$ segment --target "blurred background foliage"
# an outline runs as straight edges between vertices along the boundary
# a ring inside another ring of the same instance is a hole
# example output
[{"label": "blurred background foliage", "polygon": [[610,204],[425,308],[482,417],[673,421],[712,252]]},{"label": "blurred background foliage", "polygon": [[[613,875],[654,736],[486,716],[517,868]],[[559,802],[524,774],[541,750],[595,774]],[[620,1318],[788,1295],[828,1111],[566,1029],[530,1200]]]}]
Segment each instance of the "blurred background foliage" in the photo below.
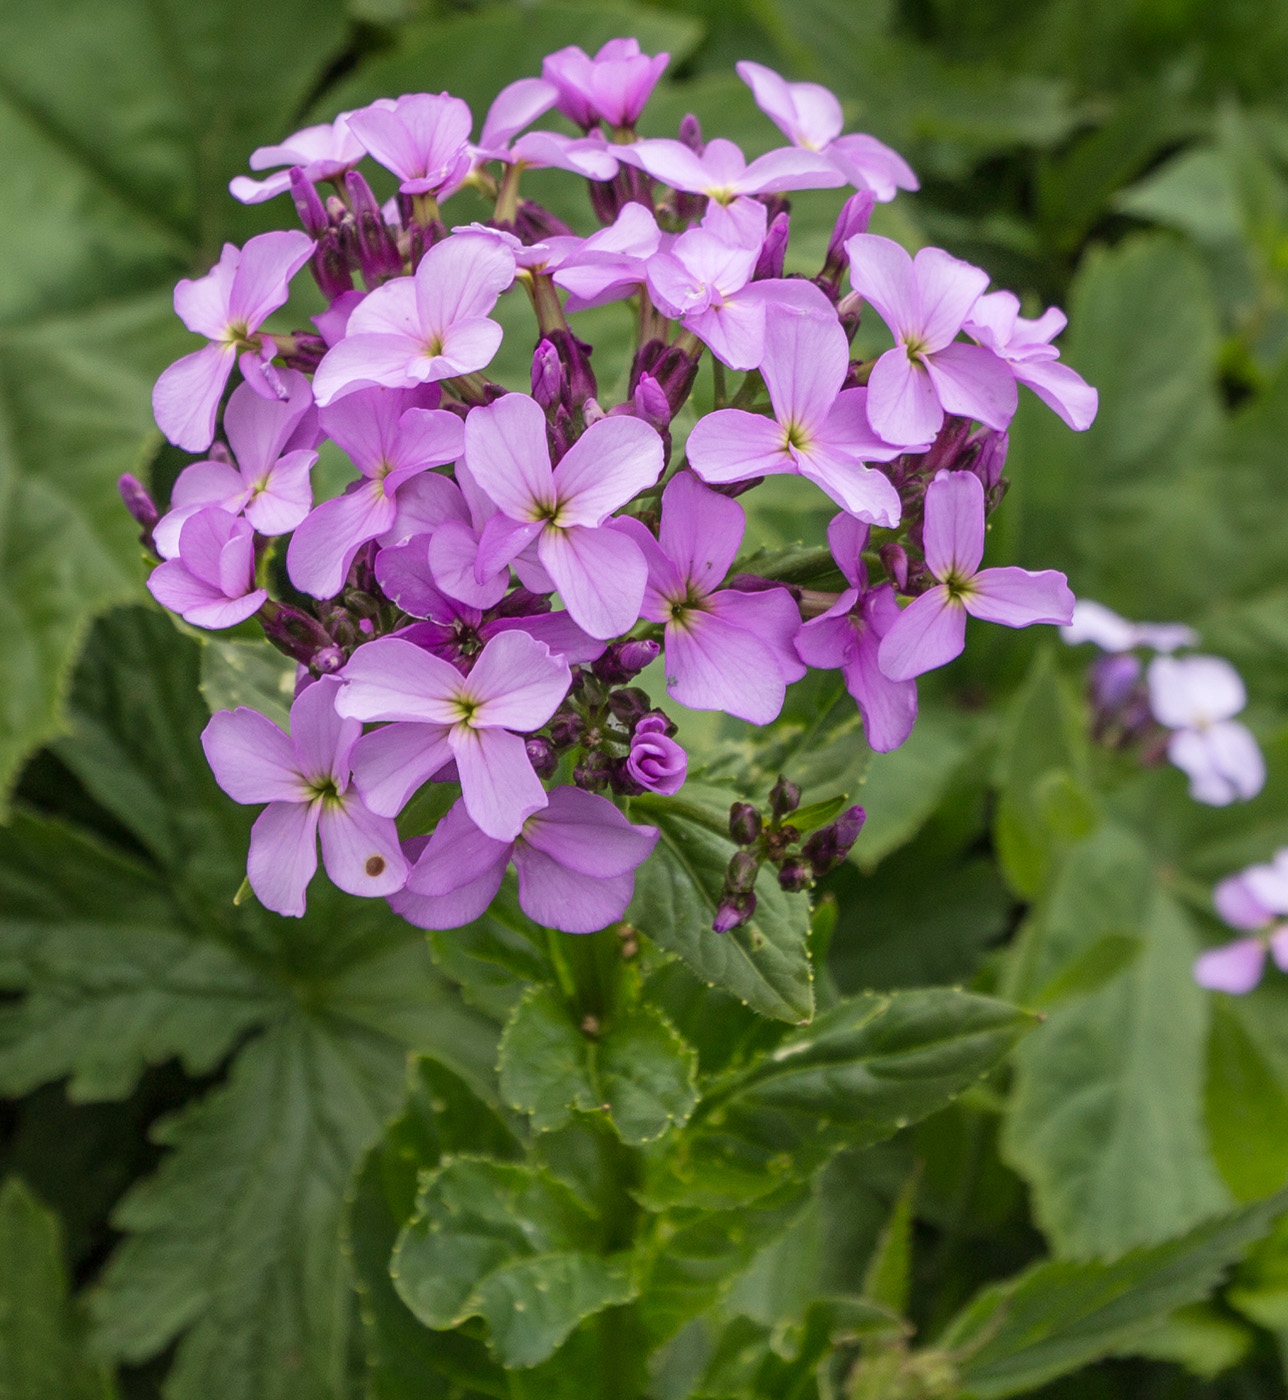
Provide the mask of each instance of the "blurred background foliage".
[{"label": "blurred background foliage", "polygon": [[[1174,770],[1137,771],[1088,745],[1076,658],[1036,635],[975,631],[964,659],[923,686],[923,718],[905,750],[872,761],[861,796],[871,818],[851,862],[831,879],[836,928],[815,938],[820,995],[969,982],[1046,1014],[1004,1072],[878,1149],[836,1157],[787,1226],[760,1221],[769,1250],[727,1261],[716,1334],[682,1331],[653,1377],[655,1396],[808,1395],[792,1368],[835,1293],[856,1288],[910,1318],[979,1396],[1281,1398],[1288,1339],[1288,1229],[1233,1211],[1271,1195],[1288,1177],[1288,992],[1276,978],[1240,1002],[1199,993],[1188,972],[1196,949],[1223,936],[1207,900],[1211,882],[1288,840],[1288,5],[1274,0],[667,0],[654,4],[284,0],[49,0],[0,7],[0,142],[7,181],[0,219],[0,794],[0,1176],[0,1396],[179,1400],[593,1394],[596,1357],[631,1343],[611,1320],[576,1332],[569,1359],[502,1390],[473,1340],[445,1359],[394,1296],[382,1264],[410,1203],[406,1174],[452,1148],[436,1115],[448,1090],[494,1102],[495,1040],[522,986],[523,960],[500,925],[432,943],[393,919],[322,890],[299,925],[233,903],[249,821],[215,791],[195,744],[207,707],[260,682],[237,647],[203,650],[141,604],[144,564],[114,481],[134,469],[164,489],[179,465],[150,425],[150,382],[188,343],[170,308],[172,282],[285,216],[282,204],[243,208],[225,194],[252,148],[383,94],[449,88],[481,115],[501,84],[538,71],[545,51],[630,34],[673,60],[644,120],[647,134],[672,134],[685,111],[755,154],[777,143],[731,66],[746,57],[835,88],[851,120],[908,157],[923,188],[878,211],[875,230],[977,261],[1036,310],[1054,301],[1071,315],[1063,353],[1102,393],[1097,425],[1076,436],[1025,395],[990,548],[998,560],[1067,570],[1074,589],[1134,617],[1185,619],[1244,674],[1272,775],[1263,796],[1235,811],[1196,808]],[[819,783],[863,781],[832,693],[802,686],[767,748],[695,719],[681,736],[732,772],[775,767],[800,735],[825,748]],[[754,497],[749,545],[820,541],[827,512],[776,482]],[[743,1025],[676,975],[657,994],[706,1064]],[[815,271],[837,201],[809,193],[794,200],[790,269]],[[412,1105],[351,1186],[353,1172],[405,1098],[409,1048],[453,1067],[449,1086],[420,1069]],[[534,175],[531,192],[586,232],[590,210],[570,179]],[[630,347],[610,313],[584,318],[610,386]],[[921,1369],[901,1363],[870,1393],[902,1400],[937,1394]],[[526,378],[526,308],[501,306],[513,327],[498,377]],[[549,1133],[551,1169],[575,1180],[584,1143]],[[1006,1299],[975,1293],[1051,1253]]]}]

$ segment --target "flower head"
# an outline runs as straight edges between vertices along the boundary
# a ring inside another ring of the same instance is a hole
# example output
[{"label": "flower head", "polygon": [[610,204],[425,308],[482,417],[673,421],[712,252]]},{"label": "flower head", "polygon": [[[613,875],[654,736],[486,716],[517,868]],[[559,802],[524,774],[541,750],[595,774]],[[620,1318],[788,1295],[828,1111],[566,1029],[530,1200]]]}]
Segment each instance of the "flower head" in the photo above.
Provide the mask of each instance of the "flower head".
[{"label": "flower head", "polygon": [[1172,730],[1167,749],[1169,759],[1190,777],[1190,796],[1203,804],[1219,806],[1254,797],[1265,784],[1265,761],[1251,731],[1233,719],[1246,705],[1246,690],[1236,670],[1224,659],[1210,656],[1158,657],[1151,662],[1147,675],[1151,710],[1159,723]]},{"label": "flower head", "polygon": [[428,194],[440,199],[450,195],[464,180],[473,164],[468,145],[473,120],[467,103],[444,93],[405,95],[396,99],[381,99],[349,115],[349,128],[374,159],[399,177],[401,192],[413,195]]},{"label": "flower head", "polygon": [[617,130],[633,127],[669,61],[667,53],[651,56],[642,54],[637,39],[619,38],[605,42],[593,59],[578,46],[569,46],[547,56],[542,63],[542,78],[553,86],[558,94],[554,103],[562,114],[587,131],[602,121]]},{"label": "flower head", "polygon": [[184,521],[179,531],[176,556],[159,564],[149,576],[148,587],[156,600],[195,626],[216,629],[233,626],[256,613],[268,597],[266,590],[255,586],[254,530],[246,521],[216,506],[198,509]]},{"label": "flower head", "polygon": [[291,185],[290,168],[299,168],[306,180],[312,183],[337,179],[358,164],[366,152],[364,146],[350,129],[347,112],[339,114],[333,122],[311,126],[298,131],[278,145],[259,148],[252,153],[249,163],[251,169],[257,171],[271,170],[277,167],[288,167],[258,182],[245,176],[237,176],[230,182],[229,190],[241,203],[254,204],[263,202],[289,190]]}]

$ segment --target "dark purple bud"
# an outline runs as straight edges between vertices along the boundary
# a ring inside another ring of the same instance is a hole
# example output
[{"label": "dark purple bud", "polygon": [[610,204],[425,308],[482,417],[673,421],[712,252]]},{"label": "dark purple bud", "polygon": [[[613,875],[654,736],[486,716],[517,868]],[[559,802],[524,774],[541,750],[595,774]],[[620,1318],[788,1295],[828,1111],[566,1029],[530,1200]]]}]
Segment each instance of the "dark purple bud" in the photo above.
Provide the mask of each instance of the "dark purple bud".
[{"label": "dark purple bud", "polygon": [[148,535],[160,518],[159,512],[149,493],[142,483],[130,473],[124,473],[118,480],[118,491],[125,506],[133,518]]},{"label": "dark purple bud", "polygon": [[557,711],[551,723],[550,732],[551,741],[557,749],[566,749],[572,747],[579,742],[584,729],[584,723],[581,716],[571,711]]},{"label": "dark purple bud", "polygon": [[616,180],[608,181],[587,181],[592,210],[602,225],[613,224],[626,201]]},{"label": "dark purple bud", "polygon": [[712,926],[714,932],[727,933],[747,923],[754,914],[756,906],[756,896],[752,893],[731,893],[721,898]]},{"label": "dark purple bud", "polygon": [[295,331],[292,335],[293,344],[289,350],[281,352],[285,367],[308,373],[314,372],[327,351],[327,345],[321,336],[308,332]]},{"label": "dark purple bud", "polygon": [[596,791],[606,787],[612,776],[614,765],[612,759],[601,751],[595,750],[586,754],[583,760],[574,767],[573,780],[577,786],[590,791]]},{"label": "dark purple bud", "polygon": [[844,848],[844,853],[847,854],[857,840],[866,821],[866,812],[862,806],[856,805],[843,812],[837,819],[834,825],[840,843]]},{"label": "dark purple bud", "polygon": [[780,818],[796,810],[800,805],[801,793],[800,787],[781,775],[769,794],[770,810],[776,818]]},{"label": "dark purple bud", "polygon": [[650,341],[637,353],[632,372],[630,391],[633,396],[643,374],[647,372],[655,380],[665,396],[672,418],[688,398],[697,374],[699,357],[676,346],[666,346],[658,341]]},{"label": "dark purple bud", "polygon": [[759,811],[753,804],[743,801],[732,803],[729,819],[729,829],[732,839],[740,846],[752,845],[759,838],[764,822]]},{"label": "dark purple bud", "polygon": [[573,235],[573,230],[564,222],[535,202],[521,198],[517,209],[514,230],[521,242],[528,246],[543,242],[548,238]]},{"label": "dark purple bud", "polygon": [[613,715],[629,727],[644,716],[651,708],[651,698],[639,687],[623,687],[612,691],[607,698],[608,708]]},{"label": "dark purple bud", "polygon": [[544,737],[537,736],[528,739],[525,745],[527,756],[539,778],[548,779],[554,775],[558,761],[558,756],[553,744]]},{"label": "dark purple bud", "polygon": [[660,433],[664,433],[669,427],[672,415],[667,396],[662,387],[651,374],[644,373],[634,391],[633,404],[635,415],[653,427]]},{"label": "dark purple bud", "polygon": [[828,246],[823,269],[818,280],[833,289],[832,295],[837,297],[848,263],[848,258],[844,245],[848,239],[867,230],[875,203],[874,195],[869,191],[860,191],[845,200],[837,219]]},{"label": "dark purple bud", "polygon": [[942,469],[958,469],[961,454],[966,445],[970,432],[970,421],[959,416],[949,415],[946,419],[929,451],[922,458],[921,471],[928,480],[938,471]]},{"label": "dark purple bud", "polygon": [[550,331],[547,338],[557,351],[566,379],[566,401],[569,408],[578,409],[597,394],[597,383],[590,359],[592,347],[581,341],[569,330],[561,328]]},{"label": "dark purple bud", "polygon": [[350,171],[344,176],[355,226],[358,257],[364,280],[372,287],[403,272],[403,261],[395,239],[385,221],[375,196],[363,176],[358,171]]},{"label": "dark purple bud", "polygon": [[735,498],[753,489],[763,483],[765,479],[762,475],[742,481],[727,483],[707,483],[708,488],[731,499]]},{"label": "dark purple bud", "polygon": [[1125,706],[1133,694],[1141,676],[1141,663],[1135,655],[1129,652],[1102,656],[1090,667],[1089,680],[1092,701],[1097,710],[1107,717],[1114,715]]},{"label": "dark purple bud", "polygon": [[531,368],[531,395],[547,413],[562,401],[566,385],[566,380],[558,352],[549,339],[543,338],[538,344],[534,353]]},{"label": "dark purple bud", "polygon": [[790,215],[786,212],[779,212],[769,226],[752,276],[753,281],[781,278],[790,234]]},{"label": "dark purple bud", "polygon": [[696,115],[689,113],[684,116],[679,125],[678,140],[697,155],[701,156],[705,149],[700,122]]},{"label": "dark purple bud", "polygon": [[661,648],[657,641],[639,640],[623,640],[611,644],[592,665],[592,671],[600,679],[610,685],[622,685],[628,683],[660,654]]},{"label": "dark purple bud", "polygon": [[320,290],[329,301],[353,289],[350,259],[339,230],[328,226],[319,237],[310,265]]},{"label": "dark purple bud", "polygon": [[884,567],[895,584],[898,591],[902,592],[906,590],[908,575],[908,558],[904,547],[892,541],[880,547],[879,556]]},{"label": "dark purple bud", "polygon": [[778,882],[781,889],[789,893],[796,893],[805,889],[810,881],[810,866],[803,857],[793,856],[784,861],[778,873]]},{"label": "dark purple bud", "polygon": [[802,854],[810,863],[815,877],[820,877],[836,867],[845,859],[858,837],[864,823],[866,814],[862,807],[856,806],[847,810],[831,825],[814,832],[803,845]]},{"label": "dark purple bud", "polygon": [[329,229],[331,221],[314,185],[304,175],[303,170],[295,166],[289,173],[291,194],[302,224],[312,238],[319,239]]},{"label": "dark purple bud", "polygon": [[516,586],[490,611],[493,617],[514,617],[544,614],[553,610],[549,596],[535,593],[521,586]]},{"label": "dark purple bud", "polygon": [[971,442],[978,444],[977,454],[970,468],[980,480],[987,496],[998,486],[1006,460],[1009,446],[1009,437],[1006,432],[984,429],[974,435]]},{"label": "dark purple bud", "polygon": [[[265,604],[259,615],[264,632],[269,641],[285,654],[306,665],[312,663],[315,656],[329,650],[339,651],[325,628],[313,617],[291,604]],[[343,652],[337,665],[343,665]]]},{"label": "dark purple bud", "polygon": [[737,850],[731,858],[726,870],[724,885],[726,892],[743,893],[751,891],[754,887],[761,862],[747,850]]}]

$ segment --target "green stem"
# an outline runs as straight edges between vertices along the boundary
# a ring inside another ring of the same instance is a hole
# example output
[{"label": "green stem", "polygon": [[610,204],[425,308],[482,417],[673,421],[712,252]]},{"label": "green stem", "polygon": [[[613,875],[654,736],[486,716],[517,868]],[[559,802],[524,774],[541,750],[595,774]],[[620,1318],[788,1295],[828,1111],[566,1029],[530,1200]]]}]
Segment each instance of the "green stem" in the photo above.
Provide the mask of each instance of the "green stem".
[{"label": "green stem", "polygon": [[717,410],[726,407],[728,401],[725,368],[724,364],[716,357],[712,355],[712,363],[714,383],[714,405]]}]

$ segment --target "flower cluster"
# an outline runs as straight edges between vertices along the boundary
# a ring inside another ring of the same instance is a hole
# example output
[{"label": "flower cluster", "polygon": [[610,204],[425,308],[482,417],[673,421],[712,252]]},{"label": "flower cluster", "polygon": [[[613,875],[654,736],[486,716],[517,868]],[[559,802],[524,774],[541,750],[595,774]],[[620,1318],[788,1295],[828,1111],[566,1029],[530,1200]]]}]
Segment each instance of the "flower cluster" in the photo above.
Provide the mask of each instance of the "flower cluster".
[{"label": "flower cluster", "polygon": [[1220,882],[1212,893],[1216,911],[1227,925],[1248,935],[1204,953],[1195,961],[1194,976],[1201,987],[1240,996],[1252,990],[1261,980],[1268,951],[1281,971],[1288,971],[1288,848],[1278,850],[1272,863],[1254,865]]},{"label": "flower cluster", "polygon": [[[1190,778],[1190,796],[1205,805],[1222,806],[1257,796],[1266,781],[1265,761],[1254,736],[1233,717],[1245,708],[1247,697],[1243,681],[1228,661],[1210,655],[1173,655],[1178,650],[1197,645],[1199,637],[1183,624],[1132,624],[1093,600],[1078,600],[1071,622],[1061,630],[1068,644],[1094,643],[1105,653],[1091,668],[1090,687],[1096,737],[1114,748],[1138,747],[1145,762],[1165,756]],[[1156,653],[1146,666],[1136,653],[1140,648]]]},{"label": "flower cluster", "polygon": [[[214,775],[235,801],[266,805],[252,832],[248,880],[267,908],[300,915],[318,854],[341,889],[385,898],[412,923],[443,929],[478,917],[513,863],[521,906],[542,925],[582,933],[621,918],[658,831],[630,820],[631,796],[676,793],[688,769],[674,721],[634,682],[654,661],[674,702],[768,725],[808,667],[840,669],[875,750],[897,748],[916,722],[916,677],[962,652],[968,616],[1012,627],[1070,622],[1074,602],[1062,574],[983,566],[987,518],[1005,493],[1006,432],[1023,383],[1077,430],[1095,416],[1096,393],[1057,359],[1058,311],[1027,321],[1011,293],[988,291],[988,275],[934,247],[910,254],[867,228],[874,206],[917,184],[901,157],[868,135],[846,134],[835,96],[748,62],[737,71],[790,143],[754,160],[686,117],[676,139],[637,139],[635,124],[668,61],[620,38],[591,56],[569,47],[497,96],[474,143],[469,107],[447,93],[386,98],[256,152],[231,192],[248,203],[290,194],[302,226],[226,246],[215,269],[176,288],[175,311],[206,344],[164,371],[154,390],[155,419],[172,444],[203,457],[181,473],[164,515],[131,477],[121,491],[160,561],[148,585],[162,604],[198,627],[223,628],[257,618],[269,640],[299,664],[290,734],[246,707],[214,716],[204,738]],[[827,559],[806,586],[736,571],[747,517],[737,498],[772,473],[802,476],[836,504]],[[757,869],[771,860],[785,889],[801,889],[845,856],[863,819],[856,807],[805,837],[785,819],[800,798],[780,783],[768,819],[743,811],[717,930],[746,921]],[[568,317],[610,303],[627,303],[639,332],[623,401],[602,403],[593,356]],[[848,187],[822,269],[788,276],[793,190]],[[544,165],[583,179],[599,230],[582,237],[520,192],[523,171]],[[486,376],[502,341],[497,299],[527,294],[536,325],[529,383],[516,389]],[[266,327],[307,265],[328,304],[307,333]],[[429,782],[460,794],[428,834],[402,839],[395,821]],[[324,440],[346,454],[355,476],[338,497],[315,500],[310,475]],[[895,347],[869,362],[852,357],[851,339],[868,308],[888,326]],[[680,422],[705,358],[716,401],[680,443]],[[486,221],[449,225],[443,206],[465,188],[491,204]],[[359,167],[369,158],[391,175],[397,194],[381,205]],[[532,128],[554,109],[577,130]]]}]

